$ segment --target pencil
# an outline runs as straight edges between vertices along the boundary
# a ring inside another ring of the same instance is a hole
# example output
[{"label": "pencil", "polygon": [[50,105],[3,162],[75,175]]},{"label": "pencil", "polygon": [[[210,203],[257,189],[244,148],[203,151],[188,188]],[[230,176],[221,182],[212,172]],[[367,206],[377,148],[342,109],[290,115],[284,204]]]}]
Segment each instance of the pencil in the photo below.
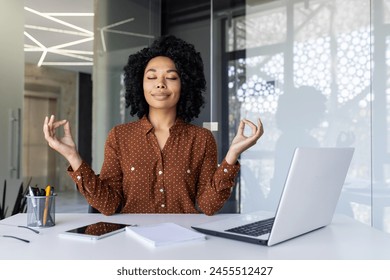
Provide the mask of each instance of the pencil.
[{"label": "pencil", "polygon": [[47,220],[48,213],[49,207],[49,202],[50,198],[49,197],[51,193],[51,189],[50,185],[48,185],[45,190],[46,197],[45,204],[43,220],[43,224],[45,227]]}]

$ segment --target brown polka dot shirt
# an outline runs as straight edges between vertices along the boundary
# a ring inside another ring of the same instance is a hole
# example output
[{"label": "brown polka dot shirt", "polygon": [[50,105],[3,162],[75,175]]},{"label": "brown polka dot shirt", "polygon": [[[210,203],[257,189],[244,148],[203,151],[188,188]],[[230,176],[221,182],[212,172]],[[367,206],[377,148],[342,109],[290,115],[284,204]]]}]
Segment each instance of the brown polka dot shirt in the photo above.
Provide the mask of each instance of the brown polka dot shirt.
[{"label": "brown polka dot shirt", "polygon": [[88,203],[105,215],[111,215],[119,208],[121,213],[197,213],[202,212],[208,215],[215,214],[229,197],[240,167],[238,162],[234,165],[228,164],[224,159],[218,167],[217,160],[217,148],[215,140],[212,134],[209,130],[187,123],[179,119],[170,129],[170,135],[163,149],[159,148],[153,127],[146,117],[135,122],[118,125],[111,130],[106,141],[104,162],[99,177],[85,161],[75,172],[69,167],[68,172],[77,185],[80,192],[86,199]]}]

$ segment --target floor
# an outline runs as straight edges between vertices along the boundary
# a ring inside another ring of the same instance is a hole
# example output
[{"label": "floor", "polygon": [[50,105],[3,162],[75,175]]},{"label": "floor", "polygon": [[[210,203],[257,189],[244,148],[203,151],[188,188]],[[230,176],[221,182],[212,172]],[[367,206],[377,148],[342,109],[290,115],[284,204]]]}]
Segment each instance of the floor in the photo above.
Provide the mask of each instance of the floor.
[{"label": "floor", "polygon": [[80,193],[75,190],[76,191],[70,191],[57,193],[56,202],[56,212],[59,213],[88,213],[88,204],[84,198]]}]

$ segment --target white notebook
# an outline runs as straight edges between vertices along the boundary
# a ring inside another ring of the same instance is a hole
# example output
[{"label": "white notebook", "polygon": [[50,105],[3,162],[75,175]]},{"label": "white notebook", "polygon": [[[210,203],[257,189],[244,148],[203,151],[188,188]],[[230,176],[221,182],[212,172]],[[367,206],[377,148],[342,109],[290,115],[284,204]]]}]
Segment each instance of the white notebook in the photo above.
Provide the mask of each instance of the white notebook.
[{"label": "white notebook", "polygon": [[136,237],[150,245],[155,246],[161,246],[166,245],[197,240],[206,240],[206,235],[195,231],[191,229],[188,229],[174,223],[161,223],[157,224],[145,226],[136,226],[138,227],[130,226],[126,227],[126,232]]}]

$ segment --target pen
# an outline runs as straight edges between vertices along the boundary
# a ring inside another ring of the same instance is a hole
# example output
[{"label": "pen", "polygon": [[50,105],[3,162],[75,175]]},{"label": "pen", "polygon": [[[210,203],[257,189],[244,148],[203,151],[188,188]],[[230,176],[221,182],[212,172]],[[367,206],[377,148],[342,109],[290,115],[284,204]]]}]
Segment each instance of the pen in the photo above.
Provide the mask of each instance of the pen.
[{"label": "pen", "polygon": [[48,221],[52,224],[50,225],[54,225],[55,223],[52,217],[51,212],[52,214],[51,208],[54,207],[54,203],[53,199],[54,193],[54,187],[51,186],[50,190],[50,194],[51,198],[48,209]]},{"label": "pen", "polygon": [[29,194],[31,198],[31,202],[33,207],[33,212],[35,216],[35,218],[39,226],[41,225],[41,222],[39,218],[38,220],[37,211],[37,206],[36,201],[34,197],[34,192],[31,186],[29,186]]},{"label": "pen", "polygon": [[19,240],[24,242],[28,243],[31,241],[21,238],[11,235],[2,235],[2,237],[11,238]]},{"label": "pen", "polygon": [[50,185],[48,185],[45,190],[45,194],[46,196],[44,212],[43,220],[43,224],[45,227],[47,220],[48,213],[49,207],[49,199],[50,201],[49,197],[51,193],[51,189]]}]

